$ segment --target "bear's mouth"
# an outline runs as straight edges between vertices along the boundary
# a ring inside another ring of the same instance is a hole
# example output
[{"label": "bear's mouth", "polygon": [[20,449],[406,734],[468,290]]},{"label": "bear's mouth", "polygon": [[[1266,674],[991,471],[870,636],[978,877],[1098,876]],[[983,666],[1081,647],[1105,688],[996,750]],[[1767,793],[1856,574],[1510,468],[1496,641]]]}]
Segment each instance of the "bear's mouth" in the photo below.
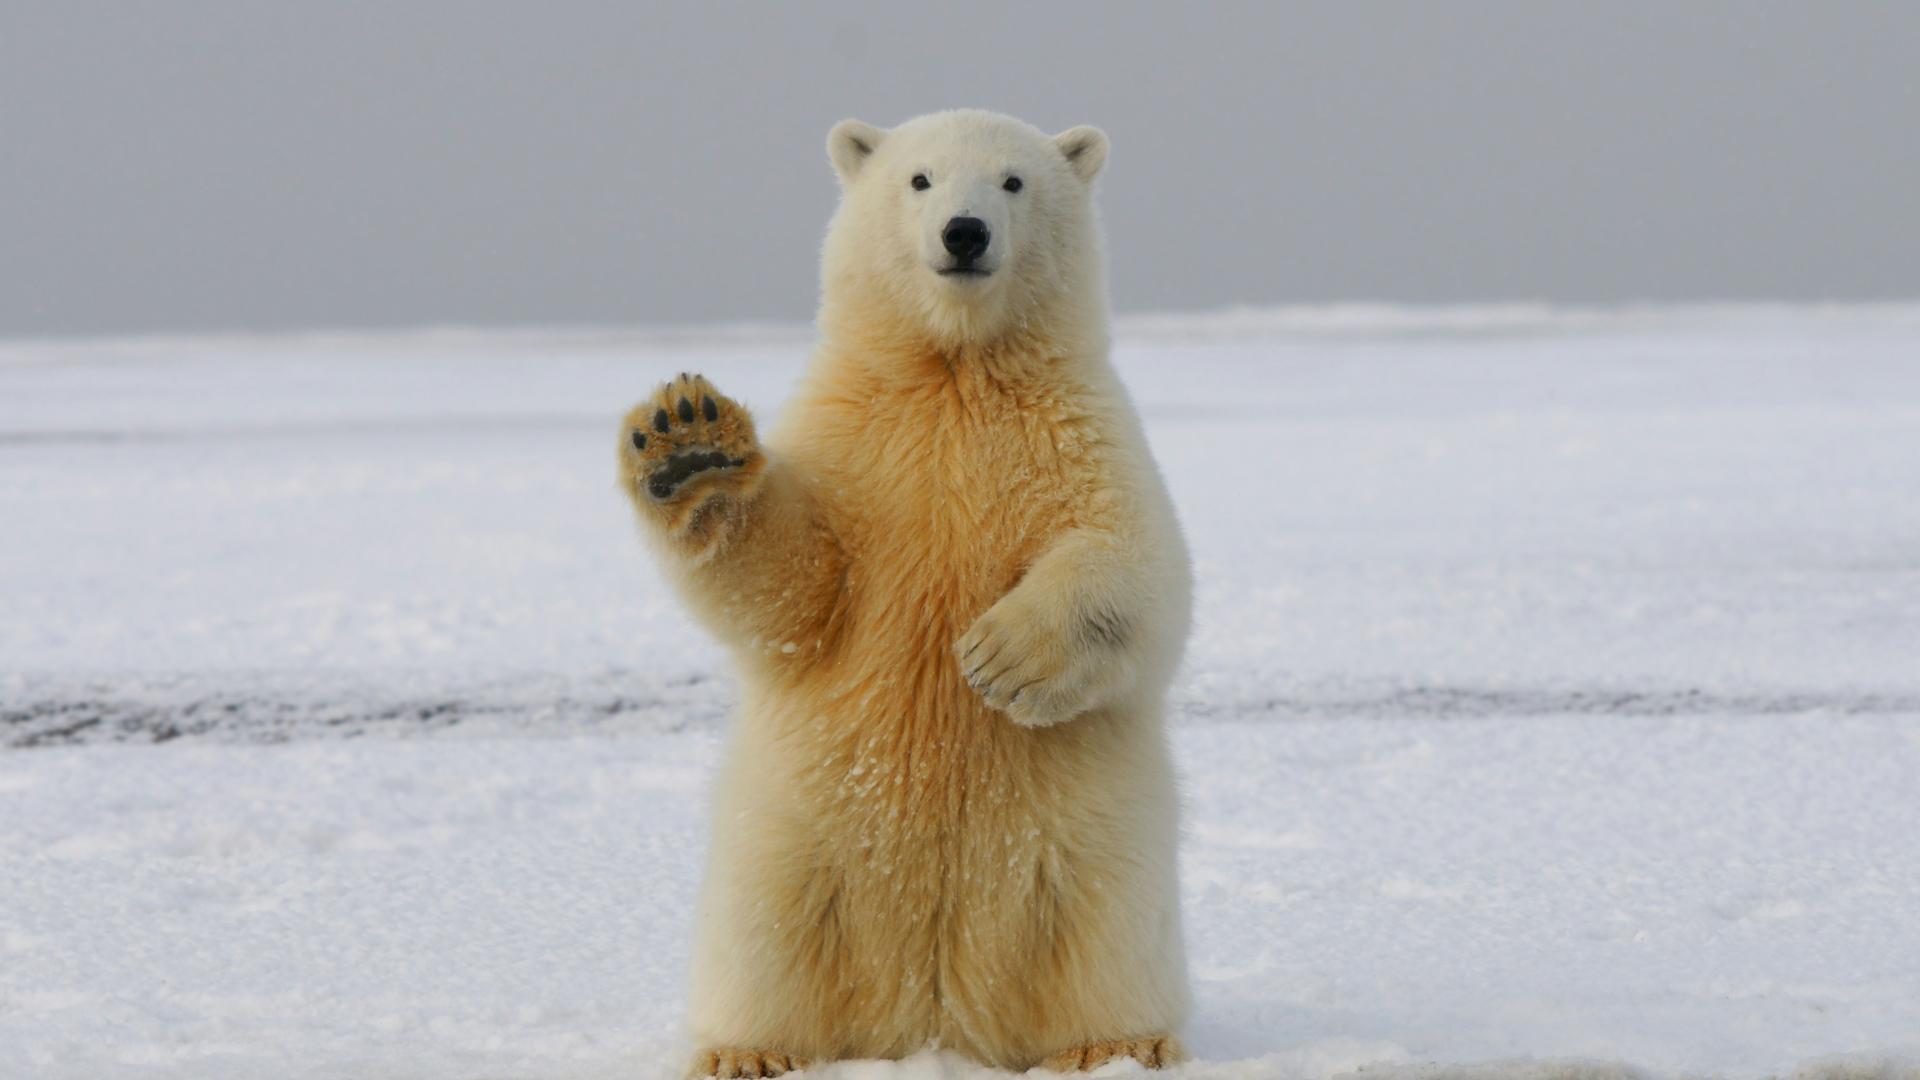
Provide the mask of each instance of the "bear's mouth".
[{"label": "bear's mouth", "polygon": [[977,277],[986,277],[994,273],[992,269],[978,266],[963,265],[938,268],[936,272],[942,276]]}]

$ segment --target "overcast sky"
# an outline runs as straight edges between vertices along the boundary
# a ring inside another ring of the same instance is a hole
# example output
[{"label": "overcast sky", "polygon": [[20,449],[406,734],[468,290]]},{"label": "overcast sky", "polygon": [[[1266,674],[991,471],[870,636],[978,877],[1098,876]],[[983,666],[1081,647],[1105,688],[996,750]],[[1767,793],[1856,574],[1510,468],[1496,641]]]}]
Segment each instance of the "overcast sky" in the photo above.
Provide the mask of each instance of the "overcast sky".
[{"label": "overcast sky", "polygon": [[823,136],[844,115],[886,125],[933,108],[984,105],[1052,129],[1098,123],[1114,140],[1102,194],[1117,307],[1131,311],[1354,300],[1422,302],[1920,298],[1920,3],[1351,3],[1210,5],[867,1],[839,5],[421,1],[162,4],[0,1],[0,335],[407,325],[805,320],[816,302],[818,244],[836,194]]}]

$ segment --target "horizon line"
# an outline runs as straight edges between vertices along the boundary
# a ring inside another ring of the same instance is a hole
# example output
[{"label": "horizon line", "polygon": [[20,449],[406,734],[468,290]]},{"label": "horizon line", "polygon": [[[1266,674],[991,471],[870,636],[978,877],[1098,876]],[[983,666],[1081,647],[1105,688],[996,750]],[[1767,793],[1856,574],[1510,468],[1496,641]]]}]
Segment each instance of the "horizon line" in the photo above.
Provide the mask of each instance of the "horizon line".
[{"label": "horizon line", "polygon": [[[1115,344],[1138,340],[1246,338],[1268,336],[1351,337],[1426,335],[1464,336],[1638,328],[1767,316],[1877,318],[1920,323],[1920,298],[1898,300],[1803,300],[1645,301],[1593,304],[1517,300],[1455,303],[1368,301],[1262,305],[1231,305],[1202,309],[1125,312],[1112,316]],[[677,344],[787,344],[812,340],[817,330],[813,321],[744,319],[694,323],[540,322],[494,324],[433,321],[410,324],[258,329],[226,329],[0,335],[0,353],[23,349],[141,349],[183,344],[230,345],[250,342],[307,345],[366,343],[457,345],[549,342],[574,346]]]}]

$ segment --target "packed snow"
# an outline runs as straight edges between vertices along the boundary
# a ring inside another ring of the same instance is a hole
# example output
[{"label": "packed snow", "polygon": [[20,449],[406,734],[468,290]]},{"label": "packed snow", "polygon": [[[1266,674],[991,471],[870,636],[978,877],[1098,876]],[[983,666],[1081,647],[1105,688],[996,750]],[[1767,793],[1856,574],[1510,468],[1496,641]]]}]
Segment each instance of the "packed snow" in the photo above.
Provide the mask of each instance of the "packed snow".
[{"label": "packed snow", "polygon": [[[1307,310],[1125,320],[1116,353],[1174,492],[1197,562],[1197,627],[1174,696],[1174,746],[1187,783],[1183,887],[1196,1002],[1183,1077],[1544,1080],[1549,1077],[1920,1078],[1920,306],[1828,308]],[[695,368],[761,411],[778,408],[805,358],[807,335],[795,329],[551,331],[0,343],[0,852],[0,1077],[675,1077],[692,1052],[680,1023],[710,776],[734,690],[721,652],[693,627],[653,571],[612,479],[617,418],[661,376]],[[811,1074],[848,1080],[988,1075],[933,1048],[909,1063],[842,1063]]]}]

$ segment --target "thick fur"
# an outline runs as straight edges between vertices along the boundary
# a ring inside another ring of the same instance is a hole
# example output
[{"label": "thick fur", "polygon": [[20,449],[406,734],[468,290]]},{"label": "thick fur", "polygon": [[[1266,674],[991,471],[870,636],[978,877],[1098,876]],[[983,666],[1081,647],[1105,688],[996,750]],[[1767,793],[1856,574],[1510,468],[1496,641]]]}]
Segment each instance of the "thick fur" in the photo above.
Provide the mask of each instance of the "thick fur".
[{"label": "thick fur", "polygon": [[[1117,1055],[1171,1064],[1188,999],[1176,891],[1176,795],[1162,723],[1164,695],[1188,630],[1189,573],[1184,546],[1135,413],[1109,364],[1105,288],[1090,186],[1106,157],[1106,137],[1086,127],[1053,138],[1008,117],[969,110],[922,117],[889,132],[849,120],[828,141],[844,194],[824,249],[821,343],[799,394],[763,446],[746,411],[695,375],[673,380],[630,414],[620,436],[620,480],[686,603],[737,657],[744,702],[715,794],[713,845],[700,915],[691,1012],[699,1074],[755,1075],[828,1059],[906,1056],[934,1042],[995,1066],[1088,1068]],[[990,276],[942,276],[941,225],[962,212],[988,222]]]}]

